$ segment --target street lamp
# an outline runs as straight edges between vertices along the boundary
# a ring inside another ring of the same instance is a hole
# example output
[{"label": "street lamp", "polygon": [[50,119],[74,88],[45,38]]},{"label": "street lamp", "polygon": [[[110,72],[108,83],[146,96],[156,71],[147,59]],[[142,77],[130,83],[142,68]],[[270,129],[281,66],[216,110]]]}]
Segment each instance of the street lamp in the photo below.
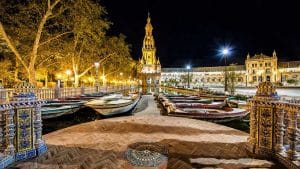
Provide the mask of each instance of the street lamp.
[{"label": "street lamp", "polygon": [[71,70],[66,70],[67,79],[66,83],[66,87],[68,87],[69,77],[71,74]]},{"label": "street lamp", "polygon": [[98,72],[99,64],[100,66],[99,62],[95,62],[94,64],[96,71],[96,77],[94,78],[96,78],[95,82],[95,86],[96,86],[98,92],[99,83]]},{"label": "street lamp", "polygon": [[221,52],[225,62],[224,73],[225,71],[224,83],[225,81],[224,86],[224,90],[225,92],[228,91],[228,87],[227,72],[227,65],[226,60],[227,62],[227,57],[230,53],[230,52],[229,48],[226,47],[222,49]]},{"label": "street lamp", "polygon": [[190,75],[189,74],[191,67],[190,65],[187,65],[186,68],[188,71],[188,88],[190,88]]}]

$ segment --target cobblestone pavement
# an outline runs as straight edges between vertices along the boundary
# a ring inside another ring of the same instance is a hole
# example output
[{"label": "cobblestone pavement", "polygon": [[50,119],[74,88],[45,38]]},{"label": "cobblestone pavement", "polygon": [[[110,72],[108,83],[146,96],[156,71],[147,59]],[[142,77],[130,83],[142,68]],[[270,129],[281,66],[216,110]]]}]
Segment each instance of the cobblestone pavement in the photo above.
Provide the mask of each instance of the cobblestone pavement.
[{"label": "cobblestone pavement", "polygon": [[47,134],[44,138],[49,147],[49,151],[38,158],[17,164],[11,168],[29,169],[33,168],[74,169],[99,169],[103,168],[108,169],[116,169],[129,168],[124,155],[128,145],[139,142],[149,142],[162,144],[167,147],[169,152],[167,166],[170,169],[214,168],[223,168],[227,169],[244,168],[274,168],[274,164],[270,161],[254,159],[250,158],[245,149],[248,134],[234,129],[208,122],[197,120],[180,118],[176,117],[161,116],[157,105],[151,95],[145,95],[135,110],[134,116],[121,117],[94,121],[70,127]]}]

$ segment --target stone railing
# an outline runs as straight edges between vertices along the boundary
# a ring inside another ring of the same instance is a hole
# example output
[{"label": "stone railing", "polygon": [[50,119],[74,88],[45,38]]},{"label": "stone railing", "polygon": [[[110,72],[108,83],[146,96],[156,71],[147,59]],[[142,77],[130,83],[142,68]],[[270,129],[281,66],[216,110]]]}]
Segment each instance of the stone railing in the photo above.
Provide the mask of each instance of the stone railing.
[{"label": "stone railing", "polygon": [[[23,90],[27,92],[18,92],[14,93],[12,97],[8,99],[5,98],[6,95],[1,95],[0,106],[0,169],[4,168],[16,161],[22,160],[30,158],[35,157],[47,151],[47,147],[42,138],[42,126],[41,111],[41,107],[44,101],[37,99],[36,95],[28,90],[34,88],[30,85],[26,85]],[[22,89],[20,85],[16,89],[16,91],[20,91]],[[4,94],[3,93],[3,87],[0,93]]]},{"label": "stone railing", "polygon": [[283,163],[287,167],[293,169],[300,169],[300,157],[299,159],[300,151],[300,134],[299,130],[300,124],[300,103],[292,103],[285,101],[280,101],[276,91],[275,87],[272,83],[268,82],[263,82],[259,84],[256,94],[253,98],[249,100],[251,106],[250,117],[250,126],[249,149],[252,153],[266,157],[271,158],[276,158],[279,162]]},{"label": "stone railing", "polygon": [[80,87],[74,88],[76,87],[68,88],[35,88],[26,86],[23,88],[19,86],[15,86],[17,87],[10,89],[6,89],[0,88],[0,101],[1,103],[1,99],[5,98],[7,99],[13,97],[13,94],[17,92],[31,92],[35,93],[35,94],[38,99],[47,100],[58,99],[62,99],[70,97],[74,97],[86,94],[91,94],[101,92],[107,93],[110,92],[116,92],[124,90],[128,90],[137,86],[112,86],[92,87]]}]

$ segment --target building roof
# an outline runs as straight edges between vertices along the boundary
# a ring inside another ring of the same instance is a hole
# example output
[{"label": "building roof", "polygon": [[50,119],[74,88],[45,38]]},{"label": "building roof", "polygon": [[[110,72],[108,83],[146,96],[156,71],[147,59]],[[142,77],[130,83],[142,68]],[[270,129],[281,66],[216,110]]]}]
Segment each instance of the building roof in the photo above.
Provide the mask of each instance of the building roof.
[{"label": "building roof", "polygon": [[261,53],[262,54],[256,54],[252,57],[249,59],[259,59],[272,58],[269,56],[265,55]]},{"label": "building roof", "polygon": [[[219,66],[217,67],[196,67],[191,69],[193,70],[190,70],[190,72],[217,72],[224,71],[225,66]],[[188,70],[185,68],[162,68],[162,71],[163,73],[168,72],[188,72]],[[246,70],[246,69],[245,65],[235,65],[233,66],[232,66],[235,71],[239,71]]]},{"label": "building roof", "polygon": [[291,61],[287,62],[278,62],[278,68],[289,68],[300,67],[300,61]]}]

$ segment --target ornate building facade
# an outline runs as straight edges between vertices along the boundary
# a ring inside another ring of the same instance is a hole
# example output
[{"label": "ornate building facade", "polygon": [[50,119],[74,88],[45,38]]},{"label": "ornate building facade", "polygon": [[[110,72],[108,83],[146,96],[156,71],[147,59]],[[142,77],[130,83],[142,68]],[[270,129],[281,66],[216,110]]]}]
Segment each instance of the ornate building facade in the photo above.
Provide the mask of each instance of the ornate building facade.
[{"label": "ornate building facade", "polygon": [[258,55],[255,55],[252,57],[248,54],[245,62],[246,70],[247,81],[251,83],[259,82],[260,81],[264,81],[277,82],[278,78],[277,76],[278,68],[277,62],[278,62],[276,53],[274,50],[272,57],[267,56],[262,54]]},{"label": "ornate building facade", "polygon": [[[300,85],[300,61],[284,62],[279,62],[275,50],[271,57],[263,54],[255,54],[254,56],[246,55],[245,65],[235,65],[229,66],[228,71],[234,72],[235,76],[235,86],[245,87],[256,86],[261,81],[268,81],[280,84],[286,86],[295,86]],[[224,87],[224,66],[219,66],[217,67],[196,67],[189,70],[182,68],[163,68],[161,74],[161,84],[163,85],[185,87],[187,86],[187,81],[185,77],[189,72],[190,78],[189,77],[191,87]]]},{"label": "ornate building facade", "polygon": [[161,67],[159,59],[156,56],[156,50],[154,38],[152,33],[153,29],[151,22],[150,14],[148,12],[147,24],[146,22],[145,31],[145,36],[143,42],[142,52],[142,56],[140,60],[139,59],[138,70],[138,76],[140,80],[140,84],[144,86],[158,86],[160,81],[161,71]]}]

